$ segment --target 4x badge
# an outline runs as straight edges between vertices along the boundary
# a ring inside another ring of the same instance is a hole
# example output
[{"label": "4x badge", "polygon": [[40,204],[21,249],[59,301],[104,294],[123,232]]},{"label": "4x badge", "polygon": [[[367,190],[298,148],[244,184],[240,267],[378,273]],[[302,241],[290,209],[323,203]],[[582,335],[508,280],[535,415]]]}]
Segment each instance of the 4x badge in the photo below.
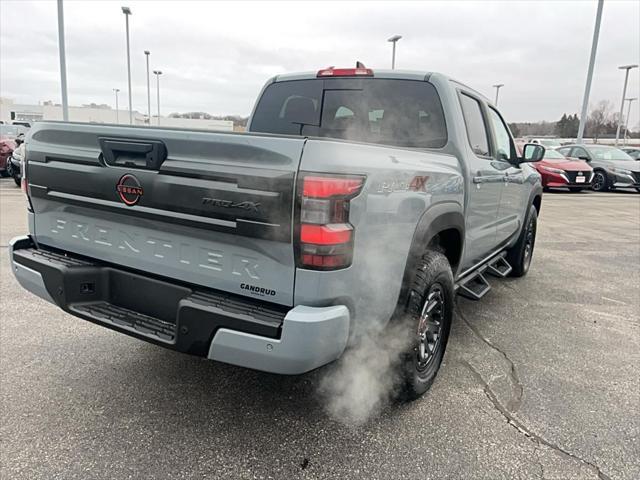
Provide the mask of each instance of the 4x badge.
[{"label": "4x badge", "polygon": [[394,180],[390,182],[381,182],[377,189],[377,193],[381,193],[385,194],[404,191],[426,192],[426,184],[429,178],[428,176],[415,176],[409,181]]}]

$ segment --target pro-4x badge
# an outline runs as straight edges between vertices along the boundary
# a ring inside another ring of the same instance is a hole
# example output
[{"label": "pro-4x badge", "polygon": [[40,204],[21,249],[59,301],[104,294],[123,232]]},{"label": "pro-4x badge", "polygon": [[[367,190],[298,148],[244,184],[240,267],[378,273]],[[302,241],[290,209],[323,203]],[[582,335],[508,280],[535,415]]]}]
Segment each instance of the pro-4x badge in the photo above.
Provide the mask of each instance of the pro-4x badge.
[{"label": "pro-4x badge", "polygon": [[245,201],[235,202],[228,200],[219,199],[204,197],[202,200],[202,204],[212,206],[226,208],[235,208],[250,211],[258,212],[260,206],[260,202]]}]

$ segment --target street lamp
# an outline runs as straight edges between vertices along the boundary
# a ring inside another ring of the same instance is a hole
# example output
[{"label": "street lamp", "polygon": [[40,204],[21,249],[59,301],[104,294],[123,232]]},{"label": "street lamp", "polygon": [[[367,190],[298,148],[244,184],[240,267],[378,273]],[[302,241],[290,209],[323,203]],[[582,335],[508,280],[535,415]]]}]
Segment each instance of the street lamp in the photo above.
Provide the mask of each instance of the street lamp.
[{"label": "street lamp", "polygon": [[604,0],[598,0],[598,3],[592,43],[587,76],[584,93],[578,132],[576,143],[581,144],[583,143],[583,136],[586,124],[589,99],[595,61],[599,36]]},{"label": "street lamp", "polygon": [[156,75],[157,81],[157,101],[158,121],[158,125],[160,125],[160,99],[159,80],[160,76],[163,72],[159,70],[155,70],[152,72]]},{"label": "street lamp", "polygon": [[128,85],[129,107],[129,120],[130,124],[133,124],[132,101],[131,73],[130,62],[130,52],[129,29],[129,17],[132,13],[129,7],[121,7],[123,15],[125,15],[126,29],[127,68],[128,74]]},{"label": "street lamp", "polygon": [[120,123],[119,122],[118,100],[118,94],[120,90],[121,89],[115,88],[113,90],[115,93],[115,99],[116,117],[116,124]]},{"label": "street lamp", "polygon": [[627,98],[626,101],[628,101],[628,105],[627,114],[625,120],[625,125],[624,129],[625,133],[624,139],[624,143],[626,146],[626,139],[629,135],[628,134],[628,128],[630,113],[631,105],[632,101],[634,101],[638,99],[634,97],[635,98]]},{"label": "street lamp", "polygon": [[393,43],[392,54],[392,63],[391,68],[395,70],[395,63],[396,45],[397,41],[401,39],[403,37],[400,35],[395,35],[390,38],[386,41]]},{"label": "street lamp", "polygon": [[150,51],[146,50],[145,49],[144,53],[146,57],[146,61],[147,81],[147,87],[148,107],[147,114],[148,118],[149,126],[151,125],[150,102],[150,78],[149,63],[149,59]]},{"label": "street lamp", "polygon": [[58,20],[58,31],[59,53],[60,72],[61,80],[62,109],[63,117],[63,121],[69,121],[69,119],[67,89],[66,66],[65,39],[64,30],[64,17],[63,0],[57,0]]},{"label": "street lamp", "polygon": [[616,132],[616,136],[615,145],[618,145],[619,138],[622,122],[622,117],[627,86],[628,81],[629,71],[634,68],[636,68],[639,66],[637,64],[633,65],[618,66],[618,68],[626,71],[625,74],[625,79],[623,89],[622,99],[621,106],[618,119],[618,124]]},{"label": "street lamp", "polygon": [[493,86],[496,90],[495,98],[495,102],[494,103],[497,108],[498,105],[499,89],[505,85],[503,84],[494,84]]}]

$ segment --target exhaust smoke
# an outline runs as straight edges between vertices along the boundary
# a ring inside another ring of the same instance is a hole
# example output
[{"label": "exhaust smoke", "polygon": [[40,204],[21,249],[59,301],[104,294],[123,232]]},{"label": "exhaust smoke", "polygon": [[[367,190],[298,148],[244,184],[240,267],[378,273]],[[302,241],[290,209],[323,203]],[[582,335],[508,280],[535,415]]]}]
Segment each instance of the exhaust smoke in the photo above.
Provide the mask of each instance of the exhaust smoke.
[{"label": "exhaust smoke", "polygon": [[343,424],[358,426],[364,424],[373,416],[380,413],[383,408],[397,398],[403,385],[402,371],[403,355],[412,340],[411,330],[408,321],[398,321],[381,330],[363,332],[355,343],[346,350],[341,358],[322,378],[319,385],[319,391],[326,411],[331,418]]}]

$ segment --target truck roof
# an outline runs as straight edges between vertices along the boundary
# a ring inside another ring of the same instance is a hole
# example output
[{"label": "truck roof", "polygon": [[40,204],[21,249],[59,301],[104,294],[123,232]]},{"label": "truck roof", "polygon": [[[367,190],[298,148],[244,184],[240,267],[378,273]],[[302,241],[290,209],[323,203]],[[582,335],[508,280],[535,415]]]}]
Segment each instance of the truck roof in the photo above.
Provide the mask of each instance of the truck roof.
[{"label": "truck roof", "polygon": [[[470,90],[487,101],[488,103],[492,103],[490,99],[480,92],[457,80],[449,76],[436,72],[413,70],[405,70],[373,69],[374,78],[410,80],[426,81],[433,77],[439,77],[441,80],[453,82]],[[307,71],[305,72],[298,72],[282,74],[276,76],[272,78],[271,82],[277,82],[297,80],[306,80],[318,78],[318,71]],[[348,77],[351,78],[359,78],[357,77]]]}]

